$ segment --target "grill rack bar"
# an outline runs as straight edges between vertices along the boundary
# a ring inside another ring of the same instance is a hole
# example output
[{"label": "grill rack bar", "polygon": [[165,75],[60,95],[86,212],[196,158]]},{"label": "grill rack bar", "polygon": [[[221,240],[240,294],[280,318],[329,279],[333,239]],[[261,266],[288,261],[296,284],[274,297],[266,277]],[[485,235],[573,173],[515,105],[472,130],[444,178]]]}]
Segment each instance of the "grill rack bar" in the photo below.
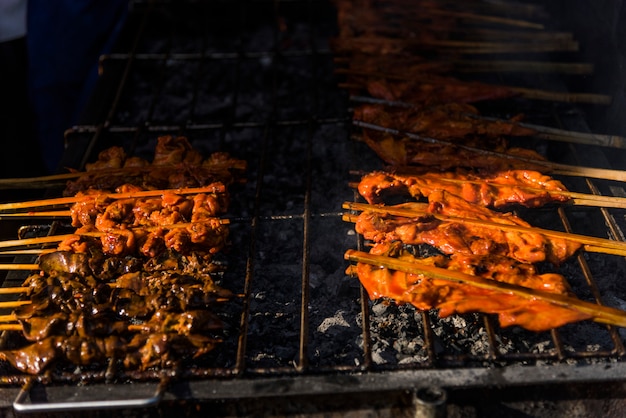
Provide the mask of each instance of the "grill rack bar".
[{"label": "grill rack bar", "polygon": [[[137,149],[146,136],[157,133],[203,134],[207,132],[217,132],[220,143],[225,143],[228,135],[240,130],[253,129],[262,131],[258,170],[253,182],[255,191],[252,216],[239,216],[236,222],[248,225],[250,229],[245,266],[244,299],[234,364],[224,367],[210,367],[182,375],[183,379],[206,378],[206,381],[191,381],[193,396],[215,399],[264,395],[256,386],[266,384],[270,387],[288,387],[287,394],[313,394],[338,390],[345,378],[352,383],[339,391],[362,391],[389,388],[406,388],[421,380],[430,378],[444,386],[500,384],[502,378],[499,372],[459,366],[464,363],[487,362],[560,362],[567,359],[621,359],[624,355],[624,348],[617,330],[609,330],[614,347],[608,350],[580,350],[572,352],[563,343],[559,331],[550,332],[550,339],[555,349],[543,352],[516,352],[502,353],[498,344],[501,337],[490,317],[480,315],[479,320],[484,326],[488,344],[485,352],[478,354],[442,353],[438,347],[439,338],[435,331],[437,319],[429,313],[418,313],[423,329],[425,358],[422,362],[405,364],[380,364],[372,359],[376,340],[372,333],[373,306],[363,289],[359,287],[359,302],[362,344],[361,363],[355,364],[311,365],[310,351],[313,347],[309,333],[314,332],[308,308],[313,301],[311,294],[311,255],[314,221],[323,218],[340,218],[336,213],[320,213],[312,208],[314,140],[320,128],[337,128],[350,122],[347,116],[323,117],[314,114],[307,118],[281,118],[277,113],[278,81],[279,74],[276,67],[272,67],[271,113],[263,120],[240,121],[235,114],[235,107],[242,100],[240,96],[243,61],[276,57],[287,58],[317,57],[311,61],[330,58],[329,51],[312,48],[295,51],[275,51],[219,53],[206,52],[185,54],[172,52],[169,48],[165,54],[146,54],[137,52],[142,31],[136,36],[132,54],[112,54],[103,58],[102,67],[106,74],[110,65],[124,64],[123,74],[111,106],[103,122],[75,126],[65,135],[70,142],[78,135],[91,138],[80,165],[92,159],[96,148],[112,136],[127,134],[132,137],[131,151]],[[293,363],[260,367],[249,360],[248,342],[255,275],[260,265],[257,258],[261,225],[269,221],[277,224],[289,221],[301,222],[300,297],[300,311],[297,356]],[[197,66],[192,84],[199,86],[202,65],[223,59],[237,62],[231,111],[223,121],[197,122],[198,92],[194,90],[188,117],[177,124],[165,124],[153,119],[157,103],[164,90],[165,77],[161,78],[152,95],[146,118],[140,123],[127,126],[116,123],[116,117],[136,64],[154,60],[162,75],[171,61],[185,61]],[[279,131],[295,127],[306,129],[306,181],[303,190],[303,212],[265,215],[261,210],[266,176],[273,174],[267,171],[272,162],[269,147]],[[561,373],[561,381],[597,380],[605,365],[584,365],[582,373],[556,363],[552,369],[503,371],[507,376],[504,381],[511,384],[543,383],[544,374]],[[581,255],[581,268],[589,273],[589,285],[600,302],[600,295],[588,265]],[[612,363],[612,372],[604,375],[606,379],[617,379],[624,375],[622,363]],[[150,372],[142,374],[129,373],[128,378],[149,381],[159,379],[158,373]],[[74,382],[76,378],[68,373],[53,377],[53,382]],[[311,85],[315,106],[320,106],[319,86]],[[90,379],[97,384],[106,380],[103,374],[94,373]],[[23,377],[7,377],[2,382],[20,381]],[[620,227],[614,222],[616,229],[612,234],[620,236]],[[306,7],[313,7],[319,2],[309,0]],[[339,140],[350,141],[349,134]],[[274,26],[275,43],[279,37]],[[607,210],[605,218],[610,219],[612,215]],[[480,381],[470,383],[477,375]]]}]

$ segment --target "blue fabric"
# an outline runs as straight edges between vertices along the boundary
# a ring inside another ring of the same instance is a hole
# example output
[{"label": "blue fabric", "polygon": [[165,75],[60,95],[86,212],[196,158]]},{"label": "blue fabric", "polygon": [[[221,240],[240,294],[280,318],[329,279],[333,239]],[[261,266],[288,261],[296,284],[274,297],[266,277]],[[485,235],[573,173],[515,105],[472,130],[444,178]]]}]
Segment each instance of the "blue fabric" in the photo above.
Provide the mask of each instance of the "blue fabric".
[{"label": "blue fabric", "polygon": [[36,118],[37,134],[48,172],[57,172],[63,149],[63,132],[78,122],[82,110],[85,106],[97,81],[98,57],[110,50],[122,26],[128,10],[128,0],[29,0],[27,14],[27,39],[29,70],[29,96]]}]

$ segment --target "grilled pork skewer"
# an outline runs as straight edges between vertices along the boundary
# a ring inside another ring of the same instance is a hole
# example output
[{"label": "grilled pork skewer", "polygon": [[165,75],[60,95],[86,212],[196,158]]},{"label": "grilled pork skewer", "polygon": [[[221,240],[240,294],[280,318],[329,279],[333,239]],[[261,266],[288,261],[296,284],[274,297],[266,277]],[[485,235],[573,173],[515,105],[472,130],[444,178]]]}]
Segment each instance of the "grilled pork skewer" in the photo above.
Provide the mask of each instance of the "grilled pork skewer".
[{"label": "grilled pork skewer", "polygon": [[[455,313],[480,312],[498,314],[501,326],[518,325],[533,331],[544,331],[569,323],[590,319],[600,323],[626,327],[626,312],[596,304],[582,301],[574,297],[563,287],[543,287],[555,281],[555,275],[550,275],[547,283],[544,276],[529,277],[535,274],[533,268],[523,264],[522,271],[504,267],[508,264],[499,259],[450,260],[440,257],[422,259],[416,258],[400,249],[386,246],[375,247],[372,254],[349,250],[345,254],[345,259],[358,263],[356,267],[347,272],[355,272],[372,299],[387,297],[402,303],[410,303],[422,310],[438,309],[441,318]],[[523,285],[519,285],[517,274],[521,274]]]},{"label": "grilled pork skewer", "polygon": [[4,211],[29,208],[42,207],[67,206],[86,201],[96,203],[101,206],[109,200],[132,199],[150,197],[161,197],[171,195],[193,195],[207,193],[226,193],[226,189],[224,185],[218,182],[206,186],[195,188],[168,189],[152,190],[144,190],[130,185],[120,187],[118,192],[108,192],[100,190],[93,190],[83,193],[81,192],[72,197],[56,198],[19,202],[4,203],[0,205],[0,211]]},{"label": "grilled pork skewer", "polygon": [[454,139],[460,141],[464,138],[470,138],[475,135],[484,138],[500,138],[504,136],[528,137],[532,136],[556,141],[621,148],[625,147],[626,138],[613,135],[601,135],[579,132],[568,131],[524,123],[515,119],[502,119],[481,116],[476,108],[466,104],[454,103],[425,107],[414,107],[404,102],[378,101],[365,98],[353,97],[353,99],[365,101],[369,104],[359,106],[354,109],[354,120],[397,129],[437,139],[448,140]]},{"label": "grilled pork skewer", "polygon": [[149,162],[137,157],[129,157],[121,147],[114,146],[101,152],[97,161],[86,165],[85,171],[74,171],[67,173],[30,178],[0,179],[0,188],[40,188],[68,182],[64,195],[73,195],[78,191],[94,188],[111,190],[127,182],[155,189],[200,187],[218,181],[228,185],[240,179],[240,173],[246,169],[246,161],[233,158],[226,153],[217,152],[204,159],[191,146],[188,140],[184,137],[163,136],[158,138],[153,161]]},{"label": "grilled pork skewer", "polygon": [[546,261],[559,264],[571,256],[582,246],[588,251],[620,255],[626,254],[626,243],[622,242],[532,227],[526,222],[510,213],[504,214],[470,204],[459,198],[444,192],[437,192],[431,196],[431,205],[412,203],[390,206],[374,206],[345,202],[344,208],[354,210],[364,210],[359,216],[344,215],[344,220],[356,223],[356,230],[366,238],[375,242],[382,242],[398,240],[407,244],[429,244],[448,254],[459,252],[467,254],[486,255],[491,253],[509,256],[523,262],[532,263]]},{"label": "grilled pork skewer", "polygon": [[[493,151],[453,142],[436,139],[364,122],[353,121],[354,125],[370,130],[386,133],[382,140],[365,140],[368,144],[383,160],[393,165],[407,165],[424,163],[430,165],[436,165],[442,169],[457,167],[488,168],[495,170],[501,170],[521,168],[570,176],[578,176],[619,181],[626,181],[626,172],[619,170],[604,169],[588,167],[575,166],[547,161],[535,152],[527,149],[510,148],[503,151]],[[415,144],[427,144],[436,145],[431,153],[423,156],[417,153]],[[435,164],[428,164],[431,158],[435,160]]]},{"label": "grilled pork skewer", "polygon": [[416,170],[398,168],[395,172],[376,171],[363,175],[361,180],[355,187],[370,204],[384,203],[385,198],[397,195],[402,196],[410,196],[416,199],[427,197],[433,190],[444,190],[471,203],[494,208],[500,208],[512,205],[519,205],[527,207],[540,207],[547,203],[569,204],[610,208],[626,208],[626,198],[573,192],[567,190],[561,182],[539,172],[531,170],[512,170],[483,174],[476,173],[434,172],[430,171],[420,173]]}]

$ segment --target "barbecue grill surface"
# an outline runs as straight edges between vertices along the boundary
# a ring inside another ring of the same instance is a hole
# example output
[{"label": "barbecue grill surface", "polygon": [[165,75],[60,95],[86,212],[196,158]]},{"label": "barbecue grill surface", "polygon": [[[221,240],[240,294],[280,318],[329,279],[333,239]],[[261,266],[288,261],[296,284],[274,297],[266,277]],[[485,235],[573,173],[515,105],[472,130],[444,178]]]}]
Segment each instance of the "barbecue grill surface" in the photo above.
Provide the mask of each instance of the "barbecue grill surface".
[{"label": "barbecue grill surface", "polygon": [[[583,413],[603,408],[608,417],[622,403],[624,366],[624,331],[588,322],[567,325],[552,332],[532,333],[516,327],[501,330],[493,318],[479,314],[457,315],[445,319],[384,301],[370,302],[356,279],[345,275],[344,250],[362,246],[351,224],[341,221],[341,202],[357,198],[348,183],[358,180],[358,173],[383,168],[381,161],[363,144],[351,139],[351,101],[339,85],[328,40],[336,35],[335,10],[325,0],[174,2],[133,2],[131,17],[116,52],[102,58],[102,78],[82,123],[68,131],[64,166],[81,168],[107,146],[121,145],[131,154],[150,159],[158,135],[185,135],[204,155],[221,150],[248,161],[247,182],[234,188],[230,212],[232,245],[221,261],[228,267],[219,283],[246,296],[222,313],[226,323],[224,343],[206,358],[169,376],[169,388],[156,403],[165,411],[182,409],[190,416],[210,410],[222,414],[252,414],[270,409],[277,415],[329,412],[396,416],[416,408],[416,388],[448,388],[448,416],[496,416],[513,411],[540,416],[561,412],[571,414],[583,405]],[[109,387],[105,401],[129,396],[151,399],[163,377],[160,371],[123,374],[110,379],[100,370],[65,369],[54,372],[30,393],[34,403],[43,390],[49,402],[62,402],[86,385],[79,397],[99,398],[98,388]],[[625,264],[621,257],[587,254],[560,267],[580,298],[620,308],[626,306]],[[621,236],[624,211],[575,208],[532,210],[533,225],[591,235]],[[502,114],[525,112],[529,122],[586,131],[586,107],[516,100],[481,109]],[[551,160],[570,164],[610,167],[624,158],[623,152],[606,153],[599,148],[536,141],[533,145]],[[0,376],[1,405],[7,412],[26,378],[5,368]],[[625,194],[621,184],[607,181],[562,178],[567,187],[583,191],[593,187],[608,195]],[[537,87],[568,88],[568,81],[549,77],[516,77],[513,81]],[[4,286],[19,284],[24,276],[10,272]],[[597,385],[609,386],[611,395],[599,395]],[[485,405],[476,405],[475,398],[485,399]]]}]

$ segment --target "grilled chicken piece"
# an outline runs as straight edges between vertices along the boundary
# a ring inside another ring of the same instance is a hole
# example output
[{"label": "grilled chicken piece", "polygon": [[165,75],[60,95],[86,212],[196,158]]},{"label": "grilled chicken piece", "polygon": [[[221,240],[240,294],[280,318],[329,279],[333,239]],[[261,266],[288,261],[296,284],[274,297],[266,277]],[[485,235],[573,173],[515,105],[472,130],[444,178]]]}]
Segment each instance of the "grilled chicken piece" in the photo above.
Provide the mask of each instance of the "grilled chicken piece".
[{"label": "grilled chicken piece", "polygon": [[51,364],[60,360],[65,360],[77,365],[92,365],[105,362],[111,358],[117,358],[125,351],[126,342],[115,335],[101,338],[83,338],[79,336],[52,336],[36,342],[18,350],[0,351],[0,359],[10,362],[17,369],[28,374],[39,374],[48,368]]},{"label": "grilled chicken piece", "polygon": [[[435,191],[429,197],[429,204],[425,215],[412,218],[401,217],[366,211],[360,214],[356,223],[356,231],[369,240],[376,242],[387,242],[398,241],[408,244],[427,244],[437,248],[445,254],[461,253],[471,255],[499,255],[511,257],[521,262],[534,263],[546,261],[558,265],[571,256],[580,248],[580,244],[568,240],[544,236],[538,233],[513,231],[451,220],[439,220],[428,214],[438,214],[453,217],[481,220],[507,225],[529,227],[530,225],[518,217],[510,213],[501,213],[492,211],[486,208],[471,204],[462,199],[443,191]],[[412,204],[404,204],[398,206],[410,208]]]},{"label": "grilled chicken piece", "polygon": [[[421,310],[438,309],[441,318],[457,313],[481,312],[498,315],[500,325],[504,327],[517,325],[532,331],[543,331],[558,327],[568,323],[589,319],[589,316],[572,309],[558,306],[537,300],[531,300],[503,292],[496,292],[482,289],[441,279],[430,278],[423,275],[406,273],[359,262],[356,266],[356,273],[371,299],[390,298],[399,303],[409,303]],[[455,254],[450,257],[436,256],[423,259],[416,258],[402,248],[400,242],[379,244],[373,247],[370,253],[393,257],[412,262],[461,272],[484,278],[565,295],[572,296],[564,278],[556,274],[537,274],[532,265],[522,264],[506,257],[492,255],[480,256],[470,256]]]},{"label": "grilled chicken piece", "polygon": [[472,106],[458,102],[452,102],[447,104],[424,107],[413,107],[409,108],[376,104],[361,105],[355,109],[353,119],[385,127],[413,133],[436,139],[455,139],[479,135],[484,142],[486,138],[493,138],[497,139],[503,136],[530,136],[536,134],[534,130],[517,125],[514,121],[494,121],[475,118],[480,113]]},{"label": "grilled chicken piece", "polygon": [[[444,190],[471,203],[487,207],[500,208],[513,204],[517,204],[527,207],[539,207],[552,202],[567,202],[569,198],[558,193],[567,190],[561,182],[539,172],[531,170],[510,170],[484,175],[462,173],[458,172],[428,172],[417,175],[407,175],[385,172],[374,172],[364,176],[358,186],[358,191],[370,204],[383,203],[386,197],[397,195],[411,196],[417,199],[428,196],[436,190]],[[536,190],[529,190],[525,188],[531,188]]]},{"label": "grilled chicken piece", "polygon": [[482,101],[505,99],[520,95],[513,90],[504,86],[493,85],[475,81],[463,81],[452,77],[432,74],[423,74],[410,81],[401,81],[370,77],[365,82],[368,93],[374,97],[390,101],[399,101],[423,105],[433,105],[445,103],[474,103]]},{"label": "grilled chicken piece", "polygon": [[[460,145],[470,147],[477,150],[467,149],[452,145],[432,143],[403,136],[398,136],[385,132],[364,129],[362,139],[383,161],[394,166],[422,166],[443,171],[456,168],[467,168],[491,171],[501,171],[515,169],[524,169],[548,172],[550,168],[540,163],[534,163],[523,160],[545,161],[544,157],[535,151],[529,149],[516,147],[507,147],[502,143],[496,143],[489,139],[485,140],[478,137],[455,140]],[[495,155],[479,151],[486,148],[505,156]]]},{"label": "grilled chicken piece", "polygon": [[63,194],[67,196],[74,196],[78,192],[93,189],[112,191],[124,184],[133,184],[144,189],[173,189],[185,187],[199,187],[218,182],[228,185],[240,180],[241,174],[246,168],[246,162],[232,157],[228,154],[223,152],[216,152],[204,160],[198,152],[192,149],[188,140],[184,137],[163,136],[158,138],[154,159],[150,165],[146,160],[136,157],[128,157],[121,147],[112,147],[101,152],[97,161],[86,166],[86,172],[75,180],[68,181]]}]

